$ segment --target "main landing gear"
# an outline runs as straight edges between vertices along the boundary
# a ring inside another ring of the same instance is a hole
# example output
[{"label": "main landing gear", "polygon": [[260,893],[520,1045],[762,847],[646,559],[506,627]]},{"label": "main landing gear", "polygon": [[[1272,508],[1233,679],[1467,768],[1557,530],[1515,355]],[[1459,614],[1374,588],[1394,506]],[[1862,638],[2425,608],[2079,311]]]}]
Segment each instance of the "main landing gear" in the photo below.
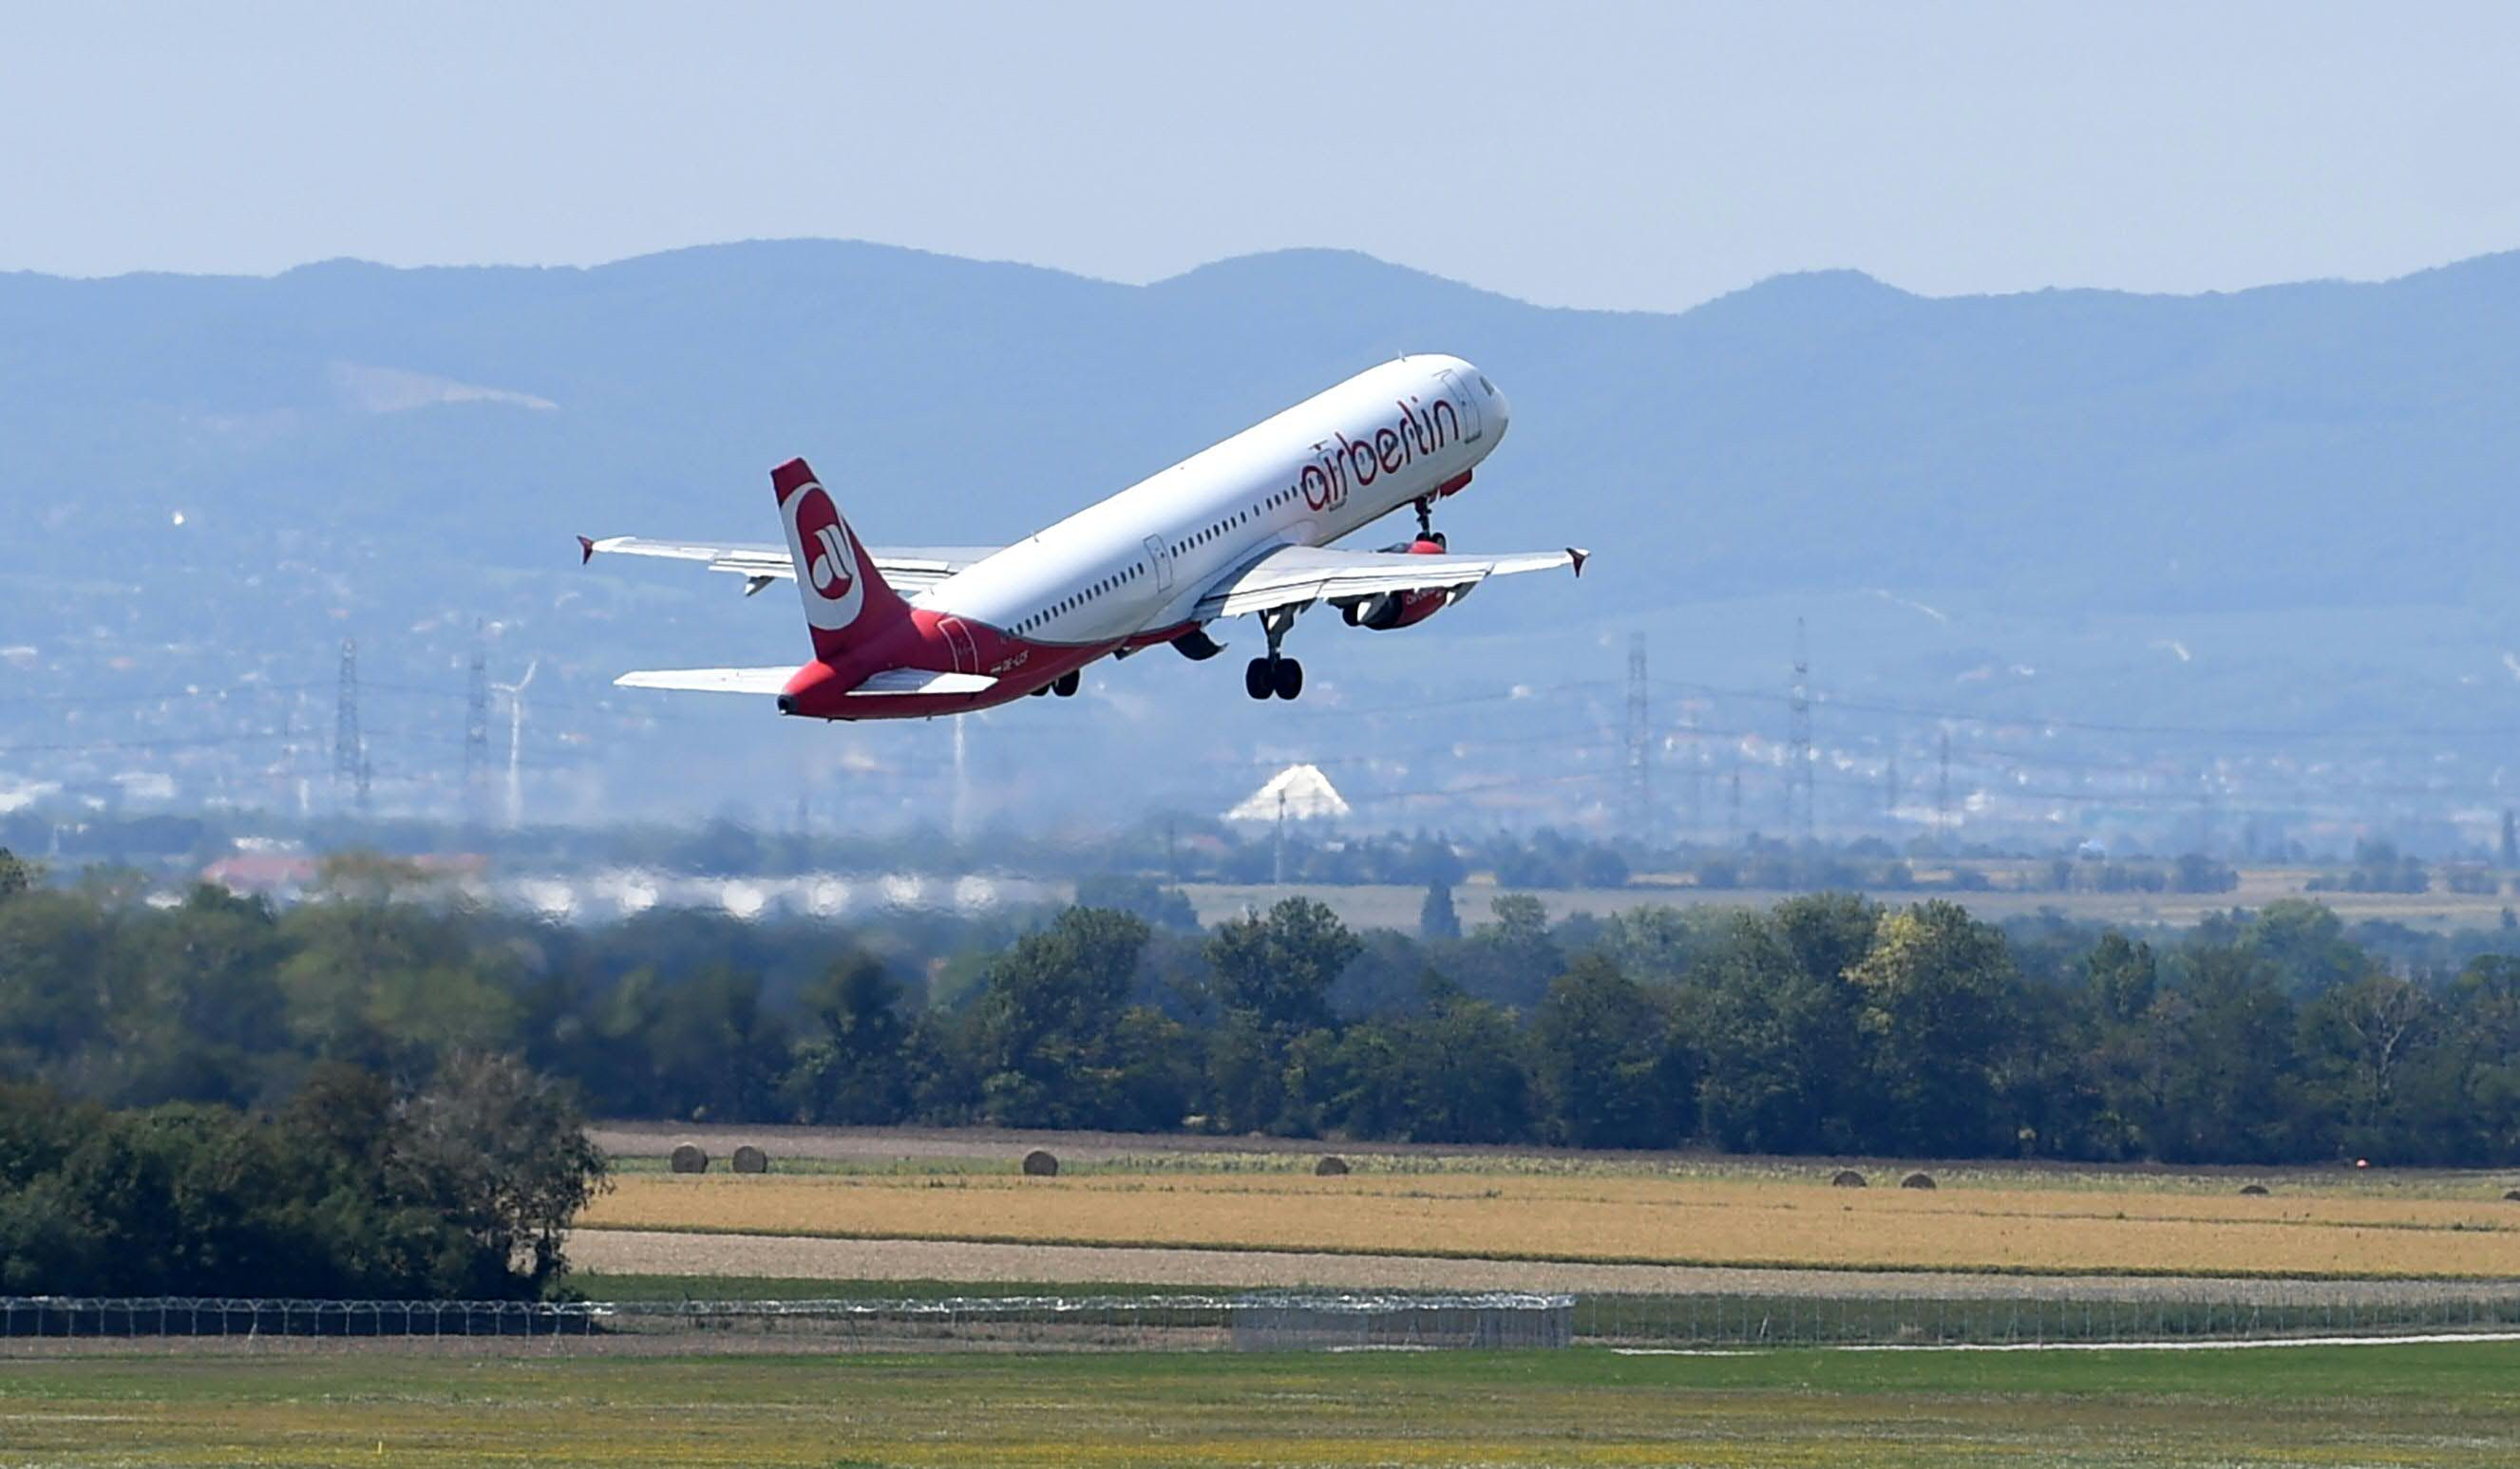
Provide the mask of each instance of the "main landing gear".
[{"label": "main landing gear", "polygon": [[1303,670],[1300,661],[1289,656],[1253,658],[1246,666],[1246,691],[1253,699],[1267,699],[1274,696],[1291,700],[1299,696],[1303,687]]},{"label": "main landing gear", "polygon": [[1246,693],[1255,700],[1264,700],[1273,696],[1292,701],[1301,694],[1304,679],[1302,665],[1297,659],[1281,655],[1281,645],[1295,616],[1295,608],[1282,608],[1262,613],[1261,619],[1269,649],[1265,657],[1251,659],[1246,668]]},{"label": "main landing gear", "polygon": [[1054,693],[1060,697],[1071,697],[1077,692],[1081,685],[1081,670],[1071,670],[1047,684],[1034,688],[1031,691],[1031,697]]}]

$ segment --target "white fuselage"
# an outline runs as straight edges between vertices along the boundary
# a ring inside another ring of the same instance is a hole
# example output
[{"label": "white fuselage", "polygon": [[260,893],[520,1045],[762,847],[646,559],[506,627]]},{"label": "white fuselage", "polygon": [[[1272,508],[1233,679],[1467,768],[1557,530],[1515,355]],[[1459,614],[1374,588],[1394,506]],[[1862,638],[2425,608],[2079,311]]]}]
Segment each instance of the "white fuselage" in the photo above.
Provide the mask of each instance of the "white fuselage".
[{"label": "white fuselage", "polygon": [[1458,485],[1502,438],[1509,416],[1505,398],[1473,366],[1458,357],[1409,356],[1360,374],[968,567],[917,596],[911,605],[979,622],[1026,643],[1074,645],[1107,644],[1190,622],[1201,594],[1226,573],[1282,545],[1325,546],[1396,510]]}]

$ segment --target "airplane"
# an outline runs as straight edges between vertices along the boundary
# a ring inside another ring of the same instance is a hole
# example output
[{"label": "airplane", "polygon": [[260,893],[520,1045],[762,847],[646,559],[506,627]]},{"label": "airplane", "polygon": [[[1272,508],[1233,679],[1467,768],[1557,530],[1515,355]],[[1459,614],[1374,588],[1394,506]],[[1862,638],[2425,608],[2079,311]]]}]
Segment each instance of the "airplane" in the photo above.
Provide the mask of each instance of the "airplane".
[{"label": "airplane", "polygon": [[[1074,695],[1085,665],[1165,644],[1197,662],[1224,650],[1205,629],[1217,619],[1258,616],[1268,651],[1247,663],[1244,689],[1251,699],[1297,699],[1304,687],[1303,665],[1282,649],[1298,614],[1322,602],[1337,608],[1348,626],[1379,631],[1411,626],[1459,601],[1488,577],[1569,566],[1580,578],[1588,551],[1455,556],[1431,521],[1436,505],[1465,487],[1508,427],[1508,403],[1484,373],[1458,357],[1416,355],[1374,367],[1008,547],[867,549],[801,457],[771,471],[787,546],[579,537],[582,563],[602,553],[684,560],[742,577],[747,597],[784,578],[797,583],[814,656],[801,666],[634,671],[614,680],[622,688],[775,695],[779,714],[833,721],[956,715],[1040,694]],[[1383,551],[1331,550],[1329,544],[1403,507],[1416,508],[1417,536]]]}]

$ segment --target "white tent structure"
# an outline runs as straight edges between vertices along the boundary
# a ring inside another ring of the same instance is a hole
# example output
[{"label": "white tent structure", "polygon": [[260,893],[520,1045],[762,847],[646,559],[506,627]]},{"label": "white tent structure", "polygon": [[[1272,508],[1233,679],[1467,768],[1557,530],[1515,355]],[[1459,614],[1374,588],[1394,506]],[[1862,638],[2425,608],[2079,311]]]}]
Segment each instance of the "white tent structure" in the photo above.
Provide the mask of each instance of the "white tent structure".
[{"label": "white tent structure", "polygon": [[1318,767],[1308,763],[1292,765],[1274,776],[1257,790],[1224,815],[1231,822],[1273,823],[1281,820],[1299,821],[1335,820],[1346,817],[1352,809]]}]

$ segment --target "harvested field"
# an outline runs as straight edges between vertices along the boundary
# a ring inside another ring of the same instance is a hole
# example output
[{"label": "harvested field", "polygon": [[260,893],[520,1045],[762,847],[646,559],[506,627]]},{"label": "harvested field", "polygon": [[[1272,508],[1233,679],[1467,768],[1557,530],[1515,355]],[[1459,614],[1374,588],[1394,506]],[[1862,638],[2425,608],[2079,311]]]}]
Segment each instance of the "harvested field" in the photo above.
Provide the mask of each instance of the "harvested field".
[{"label": "harvested field", "polygon": [[2520,1211],[2498,1199],[2222,1194],[1945,1186],[1937,1190],[1831,1189],[1822,1176],[1803,1182],[1736,1181],[1652,1176],[1370,1173],[1322,1179],[1295,1173],[1102,1172],[1045,1180],[978,1173],[707,1176],[627,1175],[581,1218],[583,1230],[631,1229],[920,1240],[1561,1262],[2112,1274],[2408,1276],[2520,1276]]},{"label": "harvested field", "polygon": [[[2516,1181],[2513,1172],[2435,1169],[2264,1168],[2232,1166],[2090,1165],[2000,1160],[1876,1160],[1738,1155],[1702,1151],[1622,1151],[1502,1145],[1350,1141],[1335,1146],[1356,1173],[1577,1176],[1763,1182],[1824,1182],[1851,1163],[1883,1187],[1921,1166],[1947,1186],[2046,1191],[2232,1194],[2248,1182],[2271,1184],[2277,1195],[2498,1200]],[[1318,1139],[938,1127],[807,1127],[777,1125],[685,1125],[611,1120],[592,1127],[591,1137],[629,1172],[658,1172],[675,1142],[692,1139],[720,1157],[748,1141],[768,1146],[781,1172],[936,1174],[1012,1172],[1026,1152],[1039,1147],[1058,1156],[1062,1172],[1312,1173],[1325,1148]]]},{"label": "harvested field", "polygon": [[[849,1296],[890,1294],[868,1282],[1028,1282],[1058,1290],[1255,1289],[1291,1287],[1362,1290],[1711,1294],[1835,1299],[1876,1297],[2145,1299],[2207,1294],[2219,1300],[2375,1302],[2406,1299],[2411,1291],[2459,1295],[2461,1284],[2396,1281],[1791,1269],[1516,1261],[1314,1253],[850,1239],[620,1230],[580,1230],[567,1243],[571,1261],[593,1274],[580,1283],[597,1299],[611,1299],[621,1276],[662,1276],[693,1282],[688,1294],[714,1295],[698,1279],[850,1282]],[[776,1294],[818,1294],[793,1287]]]}]

